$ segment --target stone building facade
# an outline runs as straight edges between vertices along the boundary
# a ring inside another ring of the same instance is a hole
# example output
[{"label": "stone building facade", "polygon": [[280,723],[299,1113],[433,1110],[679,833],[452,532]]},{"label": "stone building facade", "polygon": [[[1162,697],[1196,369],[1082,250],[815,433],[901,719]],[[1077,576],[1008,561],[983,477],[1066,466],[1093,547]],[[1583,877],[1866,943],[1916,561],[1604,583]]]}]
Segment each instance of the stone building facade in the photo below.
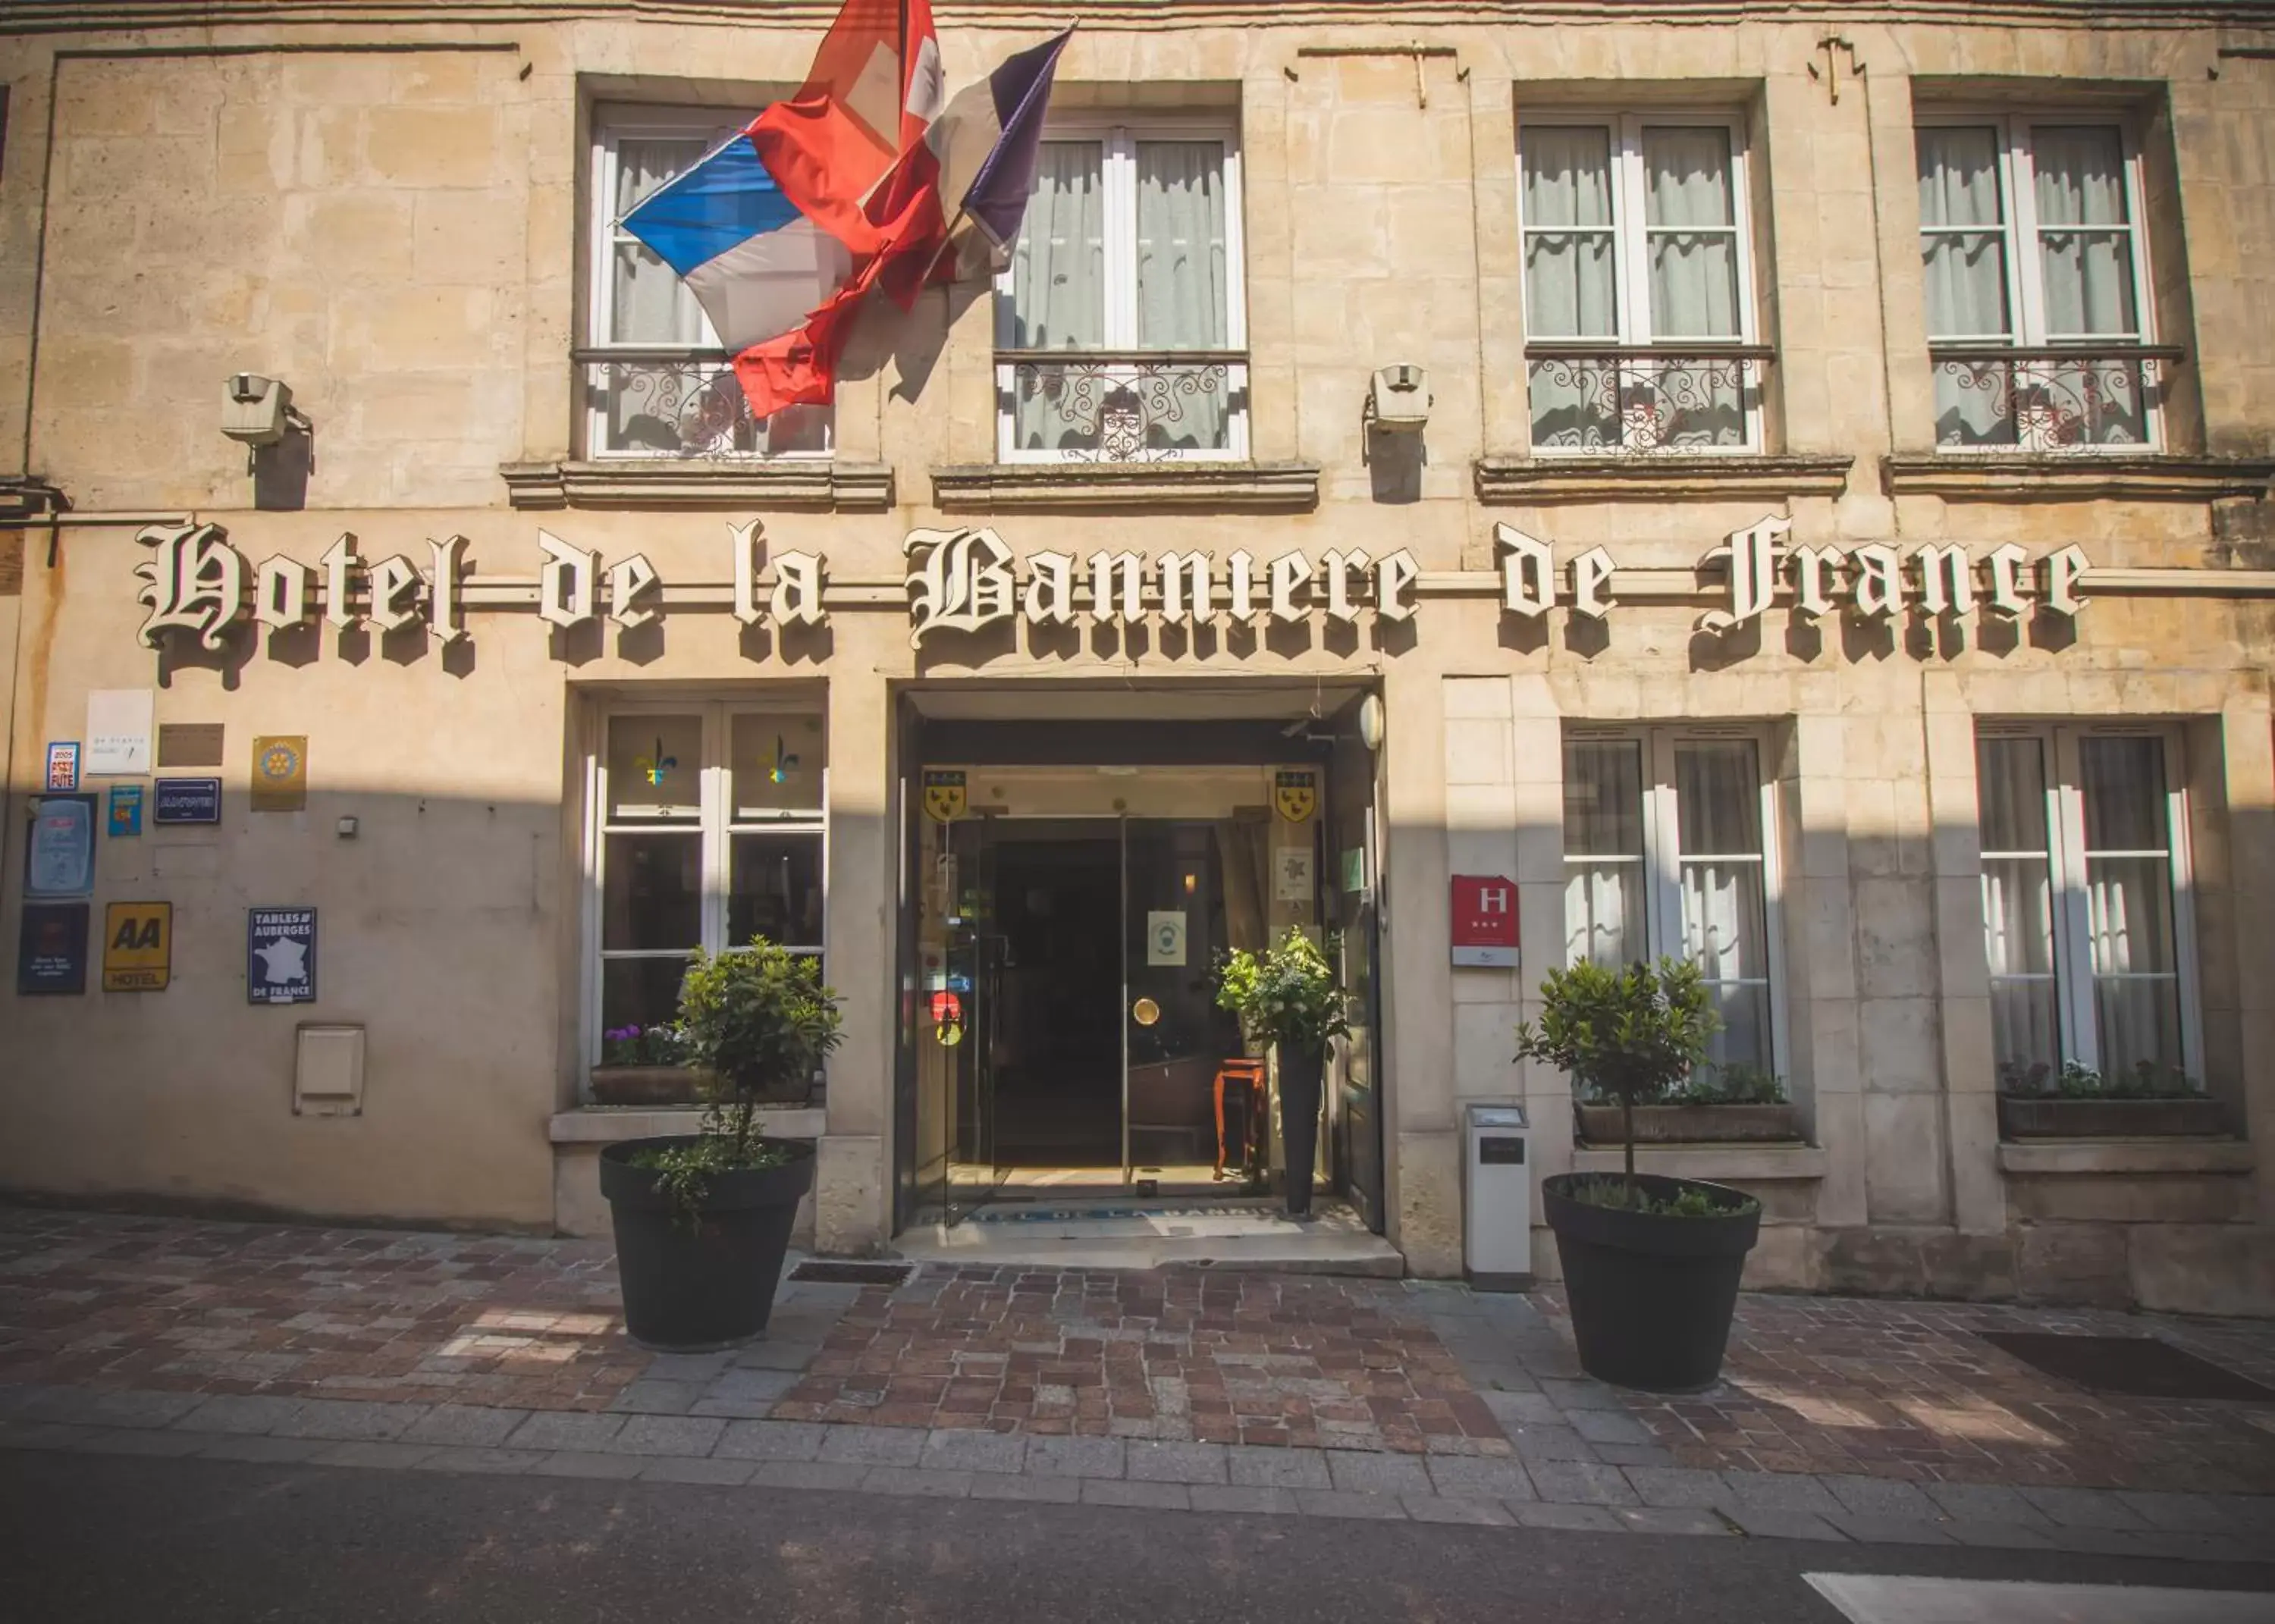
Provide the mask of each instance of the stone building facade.
[{"label": "stone building facade", "polygon": [[[1762,6],[1105,0],[1078,8],[1028,245],[1006,281],[869,313],[833,413],[754,430],[695,326],[615,225],[642,189],[797,84],[834,5],[616,0],[240,6],[16,3],[0,9],[1,707],[9,717],[1,921],[0,1185],[30,1195],[574,1231],[597,1228],[596,1147],[676,1116],[595,1107],[590,1076],[685,947],[723,945],[755,921],[822,955],[848,1018],[816,1102],[774,1119],[820,1147],[813,1238],[832,1252],[888,1249],[933,1220],[975,1108],[937,996],[979,998],[953,960],[981,826],[1075,816],[1217,827],[1207,885],[1308,851],[1249,921],[1342,931],[1369,1016],[1340,1068],[1322,1177],[1423,1276],[1462,1269],[1462,1108],[1523,1102],[1540,1174],[1614,1160],[1576,1137],[1567,1079],[1510,1058],[1545,971],[1576,956],[1684,952],[1709,965],[1726,1017],[1721,1069],[1790,1096],[1798,1139],[1657,1149],[1649,1165],[1743,1183],[1768,1206],[1756,1283],[2268,1311],[2275,1290],[2275,734],[2269,699],[2275,413],[2275,7],[2143,0]],[[2026,1126],[2013,1095],[2089,1077],[2211,1101],[2179,1132]],[[1023,0],[940,0],[951,88],[1064,20]],[[91,879],[42,844],[54,764],[82,795],[144,786],[141,832],[94,835]],[[1519,965],[1454,963],[1455,876],[1514,882]],[[313,1003],[271,1006],[248,939],[265,910],[314,910]],[[164,988],[103,990],[112,903],[170,904]],[[290,386],[284,438],[250,452],[222,423],[266,379]],[[1119,1177],[1198,1152],[1134,1152],[1126,1034]],[[330,1027],[351,1030],[360,1099],[316,1057]],[[1316,836],[1273,805],[1281,774],[1308,774]]]}]

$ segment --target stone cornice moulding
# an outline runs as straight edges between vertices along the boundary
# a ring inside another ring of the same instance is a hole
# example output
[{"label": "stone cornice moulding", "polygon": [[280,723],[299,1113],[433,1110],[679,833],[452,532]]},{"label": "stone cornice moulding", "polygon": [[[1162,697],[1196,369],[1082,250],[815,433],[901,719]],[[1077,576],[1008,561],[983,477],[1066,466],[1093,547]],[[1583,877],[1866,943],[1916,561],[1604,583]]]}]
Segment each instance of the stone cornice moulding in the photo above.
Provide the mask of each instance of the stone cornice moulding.
[{"label": "stone cornice moulding", "polygon": [[2256,1169],[2253,1145],[2242,1139],[2142,1138],[2116,1140],[2002,1141],[1996,1149],[2000,1171],[2011,1175],[2068,1176],[2166,1175],[2247,1175]]},{"label": "stone cornice moulding", "polygon": [[[1692,1178],[1758,1182],[1821,1180],[1826,1174],[1827,1158],[1823,1148],[1806,1144],[1763,1145],[1667,1143],[1635,1146],[1636,1171]],[[1573,1152],[1573,1170],[1581,1173],[1617,1173],[1623,1166],[1622,1150],[1579,1147]]]},{"label": "stone cornice moulding", "polygon": [[[245,26],[508,24],[623,19],[818,31],[835,17],[841,0],[19,0],[0,20],[0,35]],[[1402,29],[1557,23],[1794,24],[1795,9],[1780,0],[1086,0],[1083,20],[1092,30],[1166,32],[1200,26],[1284,27],[1374,24]],[[1845,26],[1916,24],[2153,29],[2188,26],[2236,30],[2275,26],[2275,5],[2256,0],[1897,0],[1842,6],[1834,20]],[[934,15],[942,25],[1042,29],[1063,26],[1067,10],[1034,0],[937,0]]]},{"label": "stone cornice moulding", "polygon": [[2200,502],[2241,497],[2265,498],[2275,478],[2275,459],[2175,456],[2027,455],[1934,453],[1891,455],[1883,459],[1884,483],[1888,495],[1933,495],[1957,501],[2112,499]]},{"label": "stone cornice moulding", "polygon": [[1686,499],[1776,499],[1795,496],[1838,496],[1845,488],[1855,458],[1848,455],[1772,455],[1686,456],[1652,454],[1620,457],[1570,457],[1486,455],[1474,464],[1476,495],[1488,504],[1535,505],[1628,500],[1657,502]]},{"label": "stone cornice moulding", "polygon": [[990,513],[1021,509],[1093,512],[1137,511],[1292,512],[1311,510],[1319,502],[1320,469],[1317,464],[1192,461],[1140,464],[1062,463],[1012,463],[934,467],[931,472],[933,506],[943,512]]},{"label": "stone cornice moulding", "polygon": [[760,511],[802,509],[881,510],[893,505],[894,475],[888,465],[812,459],[692,461],[631,459],[508,464],[499,467],[513,508],[525,510],[722,508]]}]

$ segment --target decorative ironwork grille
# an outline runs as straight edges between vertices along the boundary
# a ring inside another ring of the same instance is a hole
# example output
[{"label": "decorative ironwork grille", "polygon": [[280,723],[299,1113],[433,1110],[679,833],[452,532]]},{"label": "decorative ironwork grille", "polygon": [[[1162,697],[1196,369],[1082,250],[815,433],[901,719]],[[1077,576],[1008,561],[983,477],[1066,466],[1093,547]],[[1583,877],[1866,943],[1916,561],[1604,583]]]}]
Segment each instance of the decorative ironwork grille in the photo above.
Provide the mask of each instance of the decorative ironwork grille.
[{"label": "decorative ironwork grille", "polygon": [[2091,347],[2063,345],[2036,348],[1931,344],[1936,398],[1938,445],[1946,449],[1990,449],[2052,454],[2090,454],[2150,448],[2156,442],[2156,414],[2161,400],[2164,366],[2182,357],[2179,348],[2158,346]]},{"label": "decorative ironwork grille", "polygon": [[1247,407],[1246,356],[1237,352],[998,352],[998,383],[1008,428],[1007,452],[1074,461],[1141,463],[1236,455]]},{"label": "decorative ironwork grille", "polygon": [[727,351],[650,349],[578,351],[576,358],[583,376],[591,427],[590,455],[606,457],[716,458],[826,453],[830,448],[831,412],[827,407],[793,406],[762,422],[752,416]]},{"label": "decorative ironwork grille", "polygon": [[1538,450],[1615,455],[1677,454],[1749,449],[1754,442],[1763,369],[1775,354],[1766,347],[1727,346],[1708,350],[1656,345],[1606,350],[1559,344],[1528,344],[1526,351],[1533,447]]}]

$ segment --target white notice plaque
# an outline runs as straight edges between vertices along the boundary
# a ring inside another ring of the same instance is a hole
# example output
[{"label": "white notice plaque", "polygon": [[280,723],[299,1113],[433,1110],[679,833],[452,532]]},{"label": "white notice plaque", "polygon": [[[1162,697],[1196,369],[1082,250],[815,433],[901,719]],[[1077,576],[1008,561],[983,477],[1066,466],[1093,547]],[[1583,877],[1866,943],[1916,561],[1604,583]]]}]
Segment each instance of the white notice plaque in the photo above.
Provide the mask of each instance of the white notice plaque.
[{"label": "white notice plaque", "polygon": [[1187,961],[1187,914],[1183,911],[1157,911],[1147,912],[1147,963],[1149,967],[1185,967]]},{"label": "white notice plaque", "polygon": [[86,775],[141,775],[152,771],[152,741],[155,694],[148,689],[91,691],[87,697],[85,759],[82,770]]}]

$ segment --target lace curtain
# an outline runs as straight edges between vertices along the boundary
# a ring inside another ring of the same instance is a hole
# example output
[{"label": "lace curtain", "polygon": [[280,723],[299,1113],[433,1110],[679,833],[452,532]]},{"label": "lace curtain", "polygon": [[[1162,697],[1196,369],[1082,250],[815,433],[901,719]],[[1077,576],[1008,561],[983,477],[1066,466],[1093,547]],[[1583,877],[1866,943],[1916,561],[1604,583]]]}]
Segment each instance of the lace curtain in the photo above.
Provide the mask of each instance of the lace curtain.
[{"label": "lace curtain", "polygon": [[2154,736],[2083,736],[2079,741],[2079,788],[2083,804],[2085,896],[2099,1064],[2105,1077],[2131,1076],[2141,1069],[2173,1069],[2182,1067],[2163,749]]},{"label": "lace curtain", "polygon": [[[1228,345],[1228,306],[1223,144],[1214,141],[1142,141],[1136,143],[1138,344],[1145,349],[1218,350]],[[1179,366],[1147,391],[1147,449],[1219,449],[1228,445],[1230,380],[1221,366]]]}]

